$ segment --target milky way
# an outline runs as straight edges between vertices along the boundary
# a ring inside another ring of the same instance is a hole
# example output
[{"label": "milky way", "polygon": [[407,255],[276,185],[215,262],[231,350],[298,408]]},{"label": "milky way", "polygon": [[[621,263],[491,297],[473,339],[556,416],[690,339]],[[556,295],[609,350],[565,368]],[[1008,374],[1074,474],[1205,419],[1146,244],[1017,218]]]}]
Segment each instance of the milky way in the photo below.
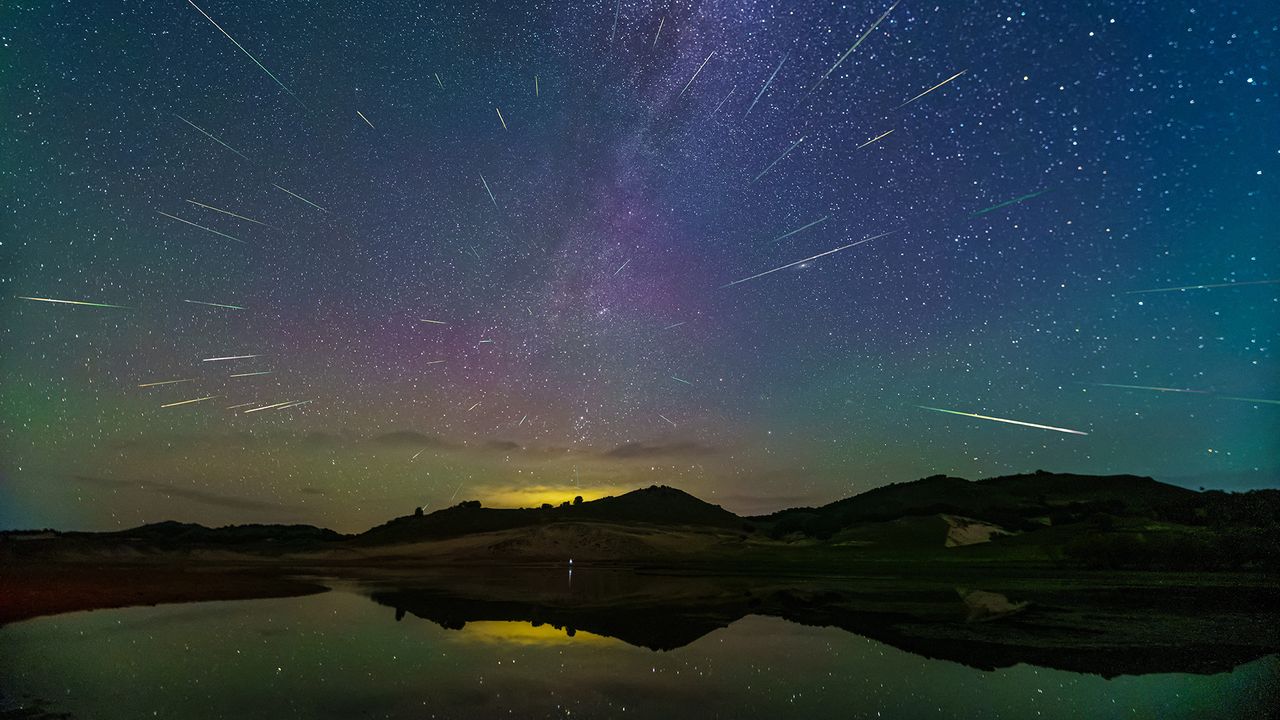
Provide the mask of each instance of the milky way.
[{"label": "milky way", "polygon": [[[1277,485],[1280,381],[1274,346],[1280,331],[1277,28],[1269,3],[822,4],[801,2],[561,4],[191,3],[22,3],[0,19],[8,69],[2,78],[4,192],[0,525],[107,528],[166,518],[206,522],[307,521],[349,530],[458,496],[514,505],[670,483],[742,513],[827,501],[875,486],[940,472],[975,477],[1036,469],[1139,473],[1198,487]],[[919,410],[957,407],[977,417],[1018,418],[1078,435]],[[1154,393],[1139,388],[1194,388],[1204,393]]]}]

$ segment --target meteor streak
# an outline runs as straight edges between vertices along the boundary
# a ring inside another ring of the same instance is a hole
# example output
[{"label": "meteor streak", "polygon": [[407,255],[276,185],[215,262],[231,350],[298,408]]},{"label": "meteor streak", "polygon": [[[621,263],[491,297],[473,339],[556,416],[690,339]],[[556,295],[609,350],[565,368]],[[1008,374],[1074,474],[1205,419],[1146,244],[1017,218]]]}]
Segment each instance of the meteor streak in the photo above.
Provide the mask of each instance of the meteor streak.
[{"label": "meteor streak", "polygon": [[683,325],[687,323],[687,321],[683,321],[664,327],[663,330],[667,330],[675,328]]},{"label": "meteor streak", "polygon": [[418,319],[422,322],[433,324],[442,325],[448,325],[449,323],[442,321],[430,319]]},{"label": "meteor streak", "polygon": [[761,177],[785,157],[797,146],[803,142],[806,138],[803,136],[795,142],[780,156],[771,163],[754,178],[751,182],[753,183]]},{"label": "meteor streak", "polygon": [[[498,208],[495,198],[482,174],[480,174],[480,178],[485,189],[496,209]],[[474,247],[473,250],[474,253]]]},{"label": "meteor streak", "polygon": [[440,88],[443,90],[444,88],[443,84],[438,74],[439,73],[433,73],[434,76]]},{"label": "meteor streak", "polygon": [[713,50],[707,57],[682,89],[678,96],[678,97],[682,97],[685,92],[707,63],[715,53]]},{"label": "meteor streak", "polygon": [[1280,405],[1280,400],[1275,400],[1256,398],[1220,395],[1209,391],[1179,388],[1170,388],[1154,386],[1145,386],[1099,383],[1090,383],[1093,385],[1105,387],[1163,392],[1196,394],[1212,396],[1216,399]]},{"label": "meteor streak", "polygon": [[187,1],[210,22],[239,49],[248,57],[287,93],[296,101],[305,108],[305,104],[269,70],[231,36],[214,20],[191,0]]},{"label": "meteor streak", "polygon": [[923,406],[916,406],[922,409],[943,413],[992,421],[1016,425],[1077,435],[1088,435],[1088,433],[1076,430],[1026,422],[952,410]]},{"label": "meteor streak", "polygon": [[440,360],[435,360],[424,363],[426,365],[430,365],[439,364],[444,362],[446,361],[442,359]]},{"label": "meteor streak", "polygon": [[50,303],[75,305],[97,307],[123,309],[132,309],[132,308],[119,305],[79,301],[23,296],[15,296],[20,299]]},{"label": "meteor streak", "polygon": [[671,426],[676,427],[676,423],[672,421],[663,415],[659,413],[658,416],[659,417],[663,420],[670,424]]},{"label": "meteor streak", "polygon": [[949,83],[967,72],[967,69],[961,71],[946,79],[938,83],[932,87],[920,93],[914,97],[893,109],[899,109],[904,106],[911,103],[941,87]]},{"label": "meteor streak", "polygon": [[374,126],[361,111],[357,110],[356,112],[359,117],[372,129],[376,129]]},{"label": "meteor streak", "polygon": [[999,203],[995,205],[978,211],[972,214],[970,218],[976,217],[1007,206],[1020,203],[1026,200],[1032,199],[1049,191],[1047,189],[1025,195]]},{"label": "meteor streak", "polygon": [[620,12],[620,8],[621,0],[619,0],[615,7],[615,15],[611,31],[610,40],[610,44],[615,40],[617,24]]},{"label": "meteor streak", "polygon": [[852,52],[883,22],[896,6],[900,0],[896,0],[857,40],[809,90],[811,94],[833,71],[837,69]]},{"label": "meteor streak", "polygon": [[207,358],[202,360],[202,362],[223,361],[260,357],[261,355],[254,354],[252,355],[230,356]]},{"label": "meteor streak", "polygon": [[184,298],[183,302],[208,306],[231,309],[244,310],[244,307],[226,304],[190,300]]},{"label": "meteor streak", "polygon": [[216,396],[209,396],[193,399],[176,402],[166,404],[159,406],[162,408],[166,408],[179,406],[194,403],[201,402],[206,400],[215,398],[220,396],[214,395]]},{"label": "meteor streak", "polygon": [[871,139],[856,147],[855,150],[862,149],[862,148],[872,144],[892,133],[895,130],[891,129]]},{"label": "meteor streak", "polygon": [[306,400],[293,402],[288,403],[277,408],[278,409],[286,409],[304,405],[314,402],[314,400]]},{"label": "meteor streak", "polygon": [[790,231],[774,239],[772,242],[777,242],[802,231],[808,228],[819,224],[825,221],[830,216],[823,216],[823,217],[798,228]]},{"label": "meteor streak", "polygon": [[323,212],[328,213],[329,211],[324,208],[289,190],[273,183],[273,186],[297,199],[302,201]]},{"label": "meteor streak", "polygon": [[480,403],[481,402],[477,402],[470,407],[468,408],[468,412],[475,409]]},{"label": "meteor streak", "polygon": [[535,82],[535,97],[540,97],[540,92],[539,79],[538,75],[535,74],[534,78]]},{"label": "meteor streak", "polygon": [[243,411],[243,414],[248,414],[265,410],[283,407],[290,404],[293,401],[285,401],[280,403],[254,408]]},{"label": "meteor streak", "polygon": [[1219,396],[1219,399],[1248,402],[1280,405],[1280,400],[1276,400],[1255,398],[1230,396]]},{"label": "meteor streak", "polygon": [[630,258],[628,258],[621,266],[616,269],[612,276],[616,276],[630,263]]},{"label": "meteor streak", "polygon": [[1144,386],[1104,383],[1089,383],[1096,386],[1123,389],[1146,390],[1162,392],[1184,393],[1205,394],[1210,394],[1206,391],[1180,388],[1173,388],[1153,386]]},{"label": "meteor streak", "polygon": [[171,380],[151,382],[137,385],[137,387],[142,388],[189,382],[195,379],[179,379],[177,380]]},{"label": "meteor streak", "polygon": [[265,223],[225,210],[189,199],[186,201],[194,205],[221,213],[243,220],[264,226],[265,227],[272,227]]},{"label": "meteor streak", "polygon": [[495,107],[495,109],[499,118],[503,128],[506,130],[508,129],[505,123],[505,121],[500,111],[500,108]]},{"label": "meteor streak", "polygon": [[736,89],[736,83],[720,102],[713,111],[713,113],[708,117],[714,117],[718,113],[721,108],[733,94]]},{"label": "meteor streak", "polygon": [[244,241],[221,232],[212,229],[161,211],[156,211],[161,215],[201,229],[213,234],[223,237],[242,244],[248,244]]},{"label": "meteor streak", "polygon": [[1224,288],[1242,286],[1275,284],[1280,283],[1280,279],[1274,279],[1270,280],[1263,280],[1208,284],[1177,287],[1162,288],[1128,291],[1122,294],[1140,294],[1205,289]]},{"label": "meteor streak", "polygon": [[246,402],[248,403],[243,403],[231,406],[228,406],[224,409],[236,409],[254,404],[253,402]]},{"label": "meteor streak", "polygon": [[670,378],[684,384],[692,386],[692,383],[688,381],[673,375]]},{"label": "meteor streak", "polygon": [[749,281],[775,272],[806,263],[819,258],[836,253],[855,246],[881,238],[890,234],[896,231],[890,231],[874,236],[870,237],[800,260],[745,278],[722,285],[719,289],[727,288],[731,286]]},{"label": "meteor streak", "polygon": [[518,424],[518,427],[522,426],[527,419],[528,415],[526,413],[522,418]]},{"label": "meteor streak", "polygon": [[744,115],[749,115],[763,94],[767,91],[777,74],[789,56],[789,53],[784,55],[782,59],[752,102],[748,109]]},{"label": "meteor streak", "polygon": [[651,49],[655,47],[661,32],[663,26],[665,22],[665,15],[660,21]]},{"label": "meteor streak", "polygon": [[256,372],[242,373],[229,375],[230,378],[236,378],[273,374],[274,371],[258,371]]},{"label": "meteor streak", "polygon": [[242,153],[208,132],[181,116],[175,114],[174,116],[198,131],[239,156],[248,162],[249,158]]}]

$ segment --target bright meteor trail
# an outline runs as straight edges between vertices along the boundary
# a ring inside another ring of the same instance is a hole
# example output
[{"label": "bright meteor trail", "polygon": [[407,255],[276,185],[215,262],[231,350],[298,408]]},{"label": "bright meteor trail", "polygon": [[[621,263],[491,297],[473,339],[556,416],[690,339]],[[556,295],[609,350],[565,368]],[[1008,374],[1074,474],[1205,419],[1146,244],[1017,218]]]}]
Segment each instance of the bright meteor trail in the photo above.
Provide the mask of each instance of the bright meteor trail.
[{"label": "bright meteor trail", "polygon": [[707,57],[682,89],[677,97],[682,97],[685,92],[708,62],[715,53],[713,50]]},{"label": "bright meteor trail", "polygon": [[137,385],[137,387],[142,388],[189,382],[195,380],[193,379],[184,379],[159,381],[141,384]]},{"label": "bright meteor trail", "polygon": [[1047,430],[1076,435],[1089,435],[1086,432],[1070,429],[1001,418],[951,410],[924,406],[916,406],[922,409],[943,413],[980,419],[1016,425],[1033,428]]},{"label": "bright meteor trail", "polygon": [[246,359],[260,357],[261,355],[254,354],[252,355],[230,356],[207,358],[202,360],[202,362],[227,361],[231,360]]},{"label": "bright meteor trail", "polygon": [[749,115],[761,97],[767,90],[770,86],[779,71],[788,58],[789,54],[784,54],[783,58],[768,79],[752,102],[748,109],[744,115]]},{"label": "bright meteor trail", "polygon": [[895,131],[891,129],[857,146],[855,149],[861,149],[874,143],[894,132]]},{"label": "bright meteor trail", "polygon": [[249,244],[242,240],[226,234],[198,224],[170,214],[161,211],[157,211],[158,214],[198,228],[227,239],[243,244]]},{"label": "bright meteor trail", "polygon": [[189,4],[199,12],[238,48],[272,79],[278,85],[296,101],[306,107],[299,98],[245,48],[231,36],[213,19],[191,0],[188,0]]},{"label": "bright meteor trail", "polygon": [[924,91],[907,101],[896,107],[895,110],[905,106],[915,101],[941,87],[949,83],[967,72],[967,69],[959,72]]},{"label": "bright meteor trail", "polygon": [[857,40],[823,75],[809,90],[810,94],[835,70],[841,65],[844,61],[887,17],[891,13],[898,3],[896,0]]},{"label": "bright meteor trail", "polygon": [[218,397],[220,397],[216,395],[212,396],[207,396],[199,398],[187,400],[165,404],[160,406],[162,408],[166,408],[179,406],[194,403],[200,402]]},{"label": "bright meteor trail", "polygon": [[481,173],[480,176],[481,181],[494,206],[497,210],[498,206],[496,200],[485,179]]},{"label": "bright meteor trail", "polygon": [[67,300],[22,296],[16,296],[20,299],[50,303],[75,305],[97,307],[123,309],[133,309],[125,306],[109,304],[80,301]]},{"label": "bright meteor trail", "polygon": [[731,286],[749,281],[782,270],[814,260],[818,258],[836,253],[841,251],[885,236],[891,234],[894,230],[874,236],[870,237],[800,260],[751,276],[722,285],[719,289],[723,289]]}]

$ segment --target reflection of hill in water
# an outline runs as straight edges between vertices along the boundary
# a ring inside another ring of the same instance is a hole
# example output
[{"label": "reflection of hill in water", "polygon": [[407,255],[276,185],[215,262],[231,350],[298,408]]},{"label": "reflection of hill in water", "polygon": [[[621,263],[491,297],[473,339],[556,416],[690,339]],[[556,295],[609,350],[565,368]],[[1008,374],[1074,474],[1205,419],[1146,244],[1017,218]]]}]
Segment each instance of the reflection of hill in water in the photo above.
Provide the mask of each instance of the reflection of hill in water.
[{"label": "reflection of hill in water", "polygon": [[[580,571],[571,580],[561,568],[489,575],[441,575],[413,582],[411,587],[384,584],[368,590],[372,600],[395,610],[396,621],[409,614],[455,630],[480,621],[488,630],[482,639],[500,642],[507,633],[513,643],[587,633],[658,651],[676,650],[749,614],[779,617],[803,625],[836,627],[929,658],[948,660],[986,671],[1022,663],[1107,676],[1164,672],[1217,673],[1280,650],[1279,612],[1260,609],[1280,607],[1280,589],[1103,584],[1105,577],[1072,583],[992,579],[999,592],[934,581],[875,578],[828,580],[647,576],[615,571]],[[527,623],[530,631],[496,625],[502,622]]]}]

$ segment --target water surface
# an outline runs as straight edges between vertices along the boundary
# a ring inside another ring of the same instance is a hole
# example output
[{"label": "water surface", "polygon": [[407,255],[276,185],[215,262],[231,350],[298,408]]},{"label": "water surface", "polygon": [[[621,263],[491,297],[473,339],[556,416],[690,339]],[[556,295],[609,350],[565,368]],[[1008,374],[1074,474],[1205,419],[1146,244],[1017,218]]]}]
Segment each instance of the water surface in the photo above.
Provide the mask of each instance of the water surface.
[{"label": "water surface", "polygon": [[1037,717],[1214,718],[1261,716],[1273,700],[1280,661],[1268,655],[1213,674],[1157,673],[1111,677],[1020,664],[990,671],[923,656],[839,628],[802,625],[782,618],[749,614],[721,628],[713,617],[708,630],[669,650],[657,650],[559,621],[501,619],[501,609],[448,605],[447,617],[420,617],[385,600],[414,600],[413,592],[339,581],[332,592],[304,597],[166,605],[75,613],[26,621],[0,629],[0,707],[40,709],[29,717],[210,719],[217,718],[475,718],[480,717],[795,718]]}]

